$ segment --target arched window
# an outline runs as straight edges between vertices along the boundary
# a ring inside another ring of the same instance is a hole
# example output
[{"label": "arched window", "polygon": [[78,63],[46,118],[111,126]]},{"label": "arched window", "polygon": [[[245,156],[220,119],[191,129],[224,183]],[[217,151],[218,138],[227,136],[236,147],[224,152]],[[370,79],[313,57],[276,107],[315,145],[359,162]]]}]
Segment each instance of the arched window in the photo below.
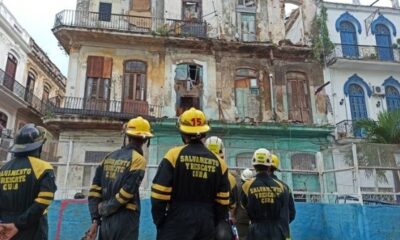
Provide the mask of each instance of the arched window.
[{"label": "arched window", "polygon": [[14,87],[15,78],[17,66],[18,62],[16,57],[13,54],[9,53],[8,54],[6,65],[6,69],[5,72],[4,81],[3,85],[11,91],[13,91]]},{"label": "arched window", "polygon": [[124,77],[125,75],[124,84],[124,91],[123,95],[124,97],[124,101],[146,101],[146,73],[147,67],[145,62],[139,61],[131,60],[125,62],[124,71]]},{"label": "arched window", "polygon": [[286,77],[288,94],[287,92],[288,101],[288,105],[289,119],[293,121],[301,122],[306,123],[310,123],[312,120],[311,114],[310,99],[307,76],[305,73],[299,72],[287,72]]},{"label": "arched window", "polygon": [[389,28],[383,24],[377,24],[376,27],[375,36],[376,40],[377,50],[378,59],[381,60],[389,61],[393,61],[393,53],[391,36]]},{"label": "arched window", "polygon": [[356,58],[359,56],[358,49],[357,41],[356,30],[354,26],[351,22],[347,21],[342,21],[340,24],[340,36],[341,40],[343,57],[348,58]]},{"label": "arched window", "polygon": [[32,98],[34,93],[34,89],[36,78],[36,74],[35,74],[31,71],[29,71],[28,74],[27,82],[26,84],[25,101],[30,102],[32,101]]},{"label": "arched window", "polygon": [[385,90],[386,94],[387,110],[390,111],[394,111],[400,109],[400,94],[398,90],[393,86],[386,86]]},{"label": "arched window", "polygon": [[51,86],[49,84],[45,84],[44,87],[42,97],[42,101],[47,101],[49,99],[49,95],[51,90]]},{"label": "arched window", "polygon": [[6,114],[2,112],[0,112],[0,133],[1,135],[1,130],[4,129],[8,128],[7,127],[7,124],[8,118]]},{"label": "arched window", "polygon": [[251,160],[253,156],[253,153],[249,152],[250,153],[241,153],[237,155],[236,156],[236,167],[247,168],[252,168],[252,164]]}]

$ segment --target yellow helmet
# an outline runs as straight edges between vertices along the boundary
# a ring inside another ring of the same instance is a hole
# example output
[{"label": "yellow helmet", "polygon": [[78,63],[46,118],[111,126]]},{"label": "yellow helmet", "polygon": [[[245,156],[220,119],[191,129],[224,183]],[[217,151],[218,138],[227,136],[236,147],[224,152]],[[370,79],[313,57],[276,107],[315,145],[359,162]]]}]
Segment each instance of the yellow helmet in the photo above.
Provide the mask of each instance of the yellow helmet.
[{"label": "yellow helmet", "polygon": [[153,135],[151,132],[151,126],[149,122],[145,119],[139,116],[130,120],[127,124],[125,130],[125,134],[130,136],[146,138],[150,138],[154,136]]},{"label": "yellow helmet", "polygon": [[199,135],[199,134],[208,132],[210,129],[209,125],[207,123],[205,114],[201,111],[196,109],[197,108],[192,107],[181,114],[178,121],[179,126],[179,130],[183,133],[190,134],[194,134]]},{"label": "yellow helmet", "polygon": [[278,170],[279,169],[280,161],[277,155],[273,154],[271,155],[272,159],[272,166],[276,169]]},{"label": "yellow helmet", "polygon": [[255,151],[253,155],[252,164],[253,166],[258,165],[268,166],[272,166],[272,161],[270,152],[266,149],[264,148],[260,148]]},{"label": "yellow helmet", "polygon": [[222,158],[224,158],[224,145],[222,141],[219,137],[213,136],[210,137],[206,139],[205,144],[208,149],[216,154]]}]

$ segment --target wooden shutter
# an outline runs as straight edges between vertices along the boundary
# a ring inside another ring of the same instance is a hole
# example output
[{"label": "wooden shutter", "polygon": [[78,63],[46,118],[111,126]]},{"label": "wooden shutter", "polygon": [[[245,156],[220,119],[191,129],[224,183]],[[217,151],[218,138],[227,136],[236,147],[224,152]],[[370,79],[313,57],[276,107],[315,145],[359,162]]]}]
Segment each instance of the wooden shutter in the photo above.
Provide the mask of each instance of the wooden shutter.
[{"label": "wooden shutter", "polygon": [[112,58],[109,58],[105,57],[103,61],[104,61],[103,63],[103,67],[102,78],[109,78],[107,79],[111,78],[112,68]]},{"label": "wooden shutter", "polygon": [[97,56],[89,56],[87,62],[87,77],[98,78],[111,78],[112,68],[112,58]]},{"label": "wooden shutter", "polygon": [[8,76],[14,79],[15,77],[16,70],[17,66],[17,62],[15,58],[11,55],[11,56],[9,55],[7,60],[6,67],[6,71],[5,71]]},{"label": "wooden shutter", "polygon": [[89,56],[87,62],[87,77],[100,78],[103,76],[103,71],[104,57],[96,56]]}]

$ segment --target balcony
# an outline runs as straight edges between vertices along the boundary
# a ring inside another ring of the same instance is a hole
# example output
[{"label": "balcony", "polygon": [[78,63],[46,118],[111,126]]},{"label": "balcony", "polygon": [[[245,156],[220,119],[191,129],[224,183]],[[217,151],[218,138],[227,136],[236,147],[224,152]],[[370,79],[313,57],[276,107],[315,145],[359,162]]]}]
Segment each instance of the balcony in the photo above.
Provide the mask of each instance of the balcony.
[{"label": "balcony", "polygon": [[336,124],[337,136],[338,139],[362,139],[366,137],[366,134],[364,129],[356,127],[356,121],[352,120],[344,120]]},{"label": "balcony", "polygon": [[35,110],[39,115],[43,115],[43,114],[46,110],[47,107],[45,103],[31,92],[26,89],[25,87],[5,73],[4,71],[0,69],[0,89],[2,89],[7,93],[14,97],[15,100],[21,103],[22,103],[21,107],[26,107],[26,105],[31,108]]},{"label": "balcony", "polygon": [[327,64],[332,67],[343,68],[347,68],[354,69],[355,66],[361,69],[372,70],[394,70],[398,69],[400,61],[400,49],[396,48],[375,46],[361,45],[336,44],[331,54],[327,56]]},{"label": "balcony", "polygon": [[184,37],[207,38],[207,23],[202,21],[187,21],[171,19],[163,19],[151,17],[146,17],[117,14],[107,14],[95,12],[68,10],[64,10],[56,15],[55,19],[54,28],[53,30],[62,27],[77,28],[118,31],[126,33],[130,33],[165,36]]},{"label": "balcony", "polygon": [[162,115],[162,107],[157,105],[151,105],[144,101],[129,101],[129,102],[117,100],[97,99],[93,99],[74,97],[65,97],[58,102],[55,98],[50,100],[49,109],[48,113],[51,115],[77,115],[80,117],[103,117],[112,118],[118,120],[128,120],[136,116],[142,116],[146,118],[160,118]]}]

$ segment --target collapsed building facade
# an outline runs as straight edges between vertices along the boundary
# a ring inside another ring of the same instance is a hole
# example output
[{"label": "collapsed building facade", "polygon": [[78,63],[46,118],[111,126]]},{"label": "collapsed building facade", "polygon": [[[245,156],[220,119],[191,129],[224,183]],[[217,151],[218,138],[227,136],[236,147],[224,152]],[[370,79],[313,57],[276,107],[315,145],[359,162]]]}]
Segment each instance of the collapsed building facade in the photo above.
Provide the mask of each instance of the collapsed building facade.
[{"label": "collapsed building facade", "polygon": [[[52,113],[45,119],[45,123],[60,134],[58,150],[58,183],[62,197],[70,197],[76,192],[89,186],[95,167],[107,153],[120,147],[122,143],[121,130],[123,122],[140,114],[152,121],[155,137],[145,154],[149,160],[149,168],[144,184],[145,189],[154,176],[155,168],[167,149],[182,142],[175,126],[177,116],[192,106],[203,110],[212,123],[212,133],[224,138],[228,164],[233,168],[249,167],[252,152],[259,147],[267,147],[280,156],[283,169],[300,170],[296,173],[285,174],[284,178],[293,188],[299,198],[305,198],[303,192],[319,194],[322,184],[318,176],[318,169],[324,166],[319,148],[325,144],[332,129],[328,124],[329,105],[324,94],[316,90],[324,84],[321,65],[313,61],[311,48],[302,44],[294,45],[286,40],[284,1],[231,0],[217,1],[187,0],[149,0],[117,1],[79,0],[75,11],[66,10],[56,15],[53,31],[61,45],[70,56],[66,94],[59,105],[53,104]],[[303,18],[313,18],[312,4],[300,3],[300,11],[310,11]],[[308,42],[310,29],[305,26],[303,39]],[[302,170],[310,171],[303,175]]]}]

